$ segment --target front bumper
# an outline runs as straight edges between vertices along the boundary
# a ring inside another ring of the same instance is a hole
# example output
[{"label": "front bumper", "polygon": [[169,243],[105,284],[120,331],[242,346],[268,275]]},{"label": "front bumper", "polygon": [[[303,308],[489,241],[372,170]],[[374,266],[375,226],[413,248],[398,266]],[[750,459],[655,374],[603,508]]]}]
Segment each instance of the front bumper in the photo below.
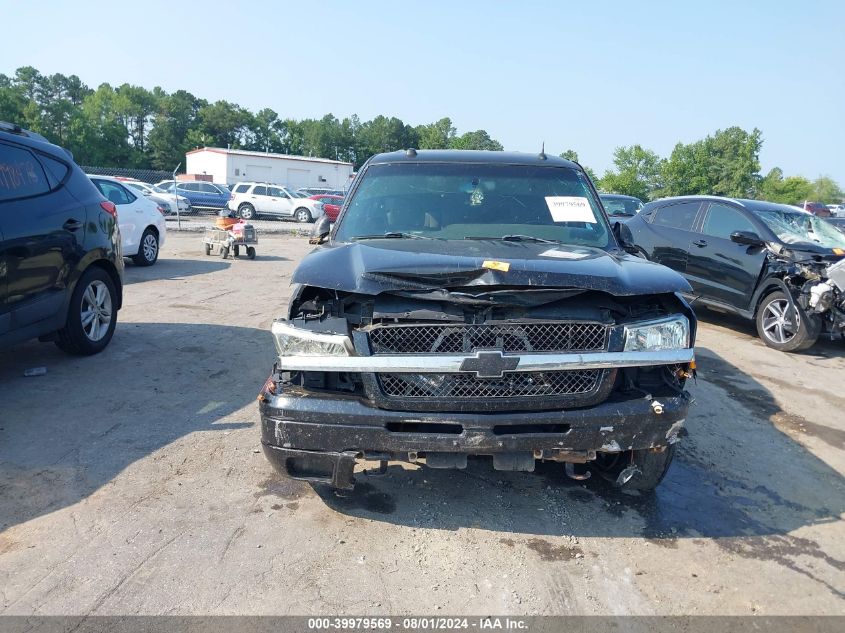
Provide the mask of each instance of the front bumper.
[{"label": "front bumper", "polygon": [[289,388],[279,395],[261,394],[262,447],[270,462],[283,474],[298,479],[327,483],[339,488],[352,488],[352,473],[356,458],[389,459],[408,459],[420,454],[434,457],[434,462],[460,468],[462,455],[492,455],[497,470],[533,470],[534,459],[586,460],[595,452],[613,452],[664,446],[675,442],[686,418],[690,400],[688,394],[658,398],[660,406],[645,398],[626,398],[616,395],[602,403],[588,408],[524,413],[426,413],[379,409],[369,406],[364,399]]}]

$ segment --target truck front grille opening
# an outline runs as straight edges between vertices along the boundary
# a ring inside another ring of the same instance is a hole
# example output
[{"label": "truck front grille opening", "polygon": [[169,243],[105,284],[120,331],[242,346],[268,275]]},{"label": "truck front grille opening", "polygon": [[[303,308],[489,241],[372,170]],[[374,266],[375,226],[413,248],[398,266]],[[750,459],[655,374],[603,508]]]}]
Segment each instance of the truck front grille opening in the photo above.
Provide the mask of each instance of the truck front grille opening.
[{"label": "truck front grille opening", "polygon": [[376,327],[370,331],[369,338],[374,354],[416,354],[420,353],[447,354],[471,353],[479,349],[501,349],[504,353],[604,351],[607,347],[609,329],[607,325],[600,323],[566,322],[528,323],[453,324],[395,325]]},{"label": "truck front grille opening", "polygon": [[502,378],[488,379],[480,379],[471,374],[403,374],[386,373],[378,374],[379,383],[385,395],[393,398],[466,400],[539,396],[562,396],[591,394],[598,389],[604,370],[564,370],[545,372],[506,372]]},{"label": "truck front grille opening", "polygon": [[386,428],[389,432],[398,433],[416,433],[439,434],[451,434],[458,435],[463,432],[463,426],[459,424],[447,423],[409,422],[391,422],[386,424]]}]

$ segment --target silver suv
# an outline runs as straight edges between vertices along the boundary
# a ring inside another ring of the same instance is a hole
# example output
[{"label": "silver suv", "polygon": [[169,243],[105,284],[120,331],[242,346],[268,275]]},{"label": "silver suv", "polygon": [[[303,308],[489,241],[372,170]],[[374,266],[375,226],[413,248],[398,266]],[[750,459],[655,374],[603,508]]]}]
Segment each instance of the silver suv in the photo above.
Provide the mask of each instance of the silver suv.
[{"label": "silver suv", "polygon": [[265,183],[243,182],[235,185],[232,189],[233,196],[228,205],[229,210],[235,211],[244,219],[249,220],[263,216],[271,216],[285,218],[292,218],[299,222],[312,222],[324,214],[323,204],[297,192],[293,192],[284,187]]}]

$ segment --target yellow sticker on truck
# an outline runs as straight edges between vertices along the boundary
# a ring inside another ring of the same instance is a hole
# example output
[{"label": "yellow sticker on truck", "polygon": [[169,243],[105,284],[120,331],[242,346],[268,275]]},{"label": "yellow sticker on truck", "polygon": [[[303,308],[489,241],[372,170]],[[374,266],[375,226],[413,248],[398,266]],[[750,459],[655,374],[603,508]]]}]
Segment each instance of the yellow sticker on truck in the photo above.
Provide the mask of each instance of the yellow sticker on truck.
[{"label": "yellow sticker on truck", "polygon": [[504,262],[492,260],[485,260],[482,265],[483,268],[505,272],[509,271],[510,266],[510,262]]}]

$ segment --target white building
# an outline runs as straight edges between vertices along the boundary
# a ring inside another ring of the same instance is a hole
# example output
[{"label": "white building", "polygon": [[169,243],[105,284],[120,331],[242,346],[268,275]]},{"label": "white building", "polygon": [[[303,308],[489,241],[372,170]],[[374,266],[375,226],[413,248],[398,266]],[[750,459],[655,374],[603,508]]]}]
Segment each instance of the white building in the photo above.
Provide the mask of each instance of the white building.
[{"label": "white building", "polygon": [[350,184],[353,171],[353,164],[341,161],[252,151],[206,147],[191,151],[186,154],[186,174],[211,174],[214,183],[231,184],[243,181],[265,182],[285,186],[293,190],[303,187],[317,187],[343,190]]}]

